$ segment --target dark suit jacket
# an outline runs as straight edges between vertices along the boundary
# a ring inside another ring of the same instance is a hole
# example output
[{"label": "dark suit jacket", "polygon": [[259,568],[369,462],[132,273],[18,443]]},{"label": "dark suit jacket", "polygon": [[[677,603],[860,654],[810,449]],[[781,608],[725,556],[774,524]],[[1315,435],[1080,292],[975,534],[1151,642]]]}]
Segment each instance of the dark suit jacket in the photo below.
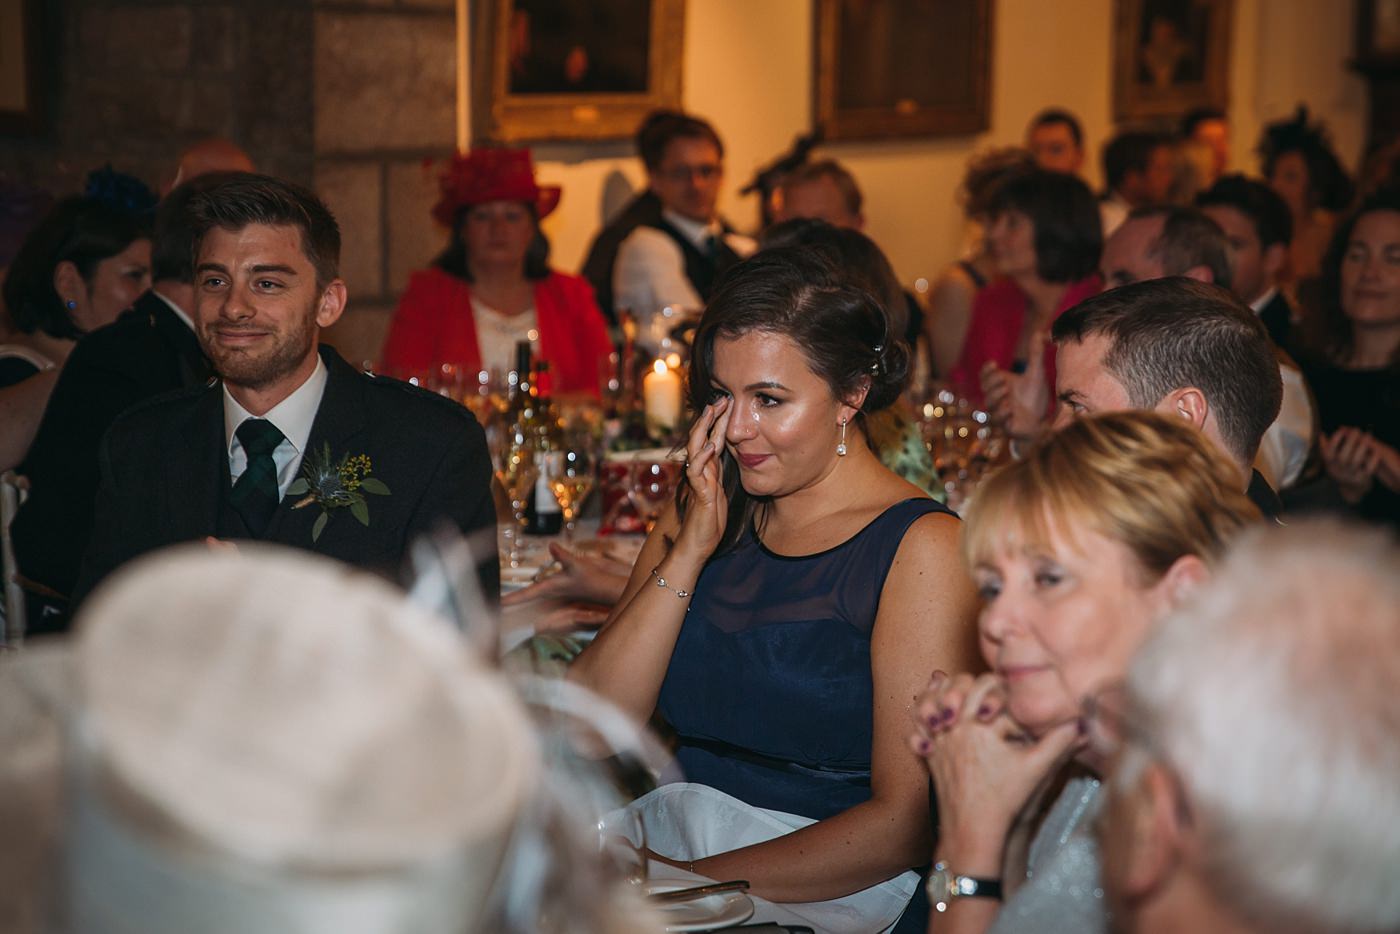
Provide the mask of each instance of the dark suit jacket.
[{"label": "dark suit jacket", "polygon": [[[322,511],[316,504],[294,510],[292,495],[283,499],[263,540],[313,551],[375,572],[396,575],[412,540],[445,521],[466,532],[490,528],[489,549],[479,570],[489,596],[499,592],[499,571],[495,549],[495,509],[490,487],[492,472],[484,432],[466,408],[400,381],[358,373],[325,345],[320,351],[329,373],[325,391],[309,437],[308,454],[328,443],[333,459],[364,454],[372,460],[374,475],[390,488],[389,496],[367,496],[371,524],[365,528],[344,508],[335,510],[319,539],[312,543],[312,527]],[[100,460],[102,473],[94,531],[84,562],[76,600],[119,565],[163,546],[216,536],[220,509],[230,483],[224,429],[222,387],[215,385],[169,395],[131,409],[117,420],[103,442]]]},{"label": "dark suit jacket", "polygon": [[27,577],[63,594],[69,594],[76,582],[81,559],[92,530],[93,505],[99,481],[98,450],[103,435],[121,413],[141,401],[179,389],[206,384],[210,376],[209,365],[191,329],[155,294],[147,291],[117,321],[80,339],[64,366],[33,443],[18,472],[29,478],[32,492],[12,523],[12,534],[20,571]]},{"label": "dark suit jacket", "polygon": [[1290,354],[1294,354],[1293,341],[1292,309],[1281,291],[1276,291],[1270,301],[1259,311],[1258,315],[1274,344]]}]

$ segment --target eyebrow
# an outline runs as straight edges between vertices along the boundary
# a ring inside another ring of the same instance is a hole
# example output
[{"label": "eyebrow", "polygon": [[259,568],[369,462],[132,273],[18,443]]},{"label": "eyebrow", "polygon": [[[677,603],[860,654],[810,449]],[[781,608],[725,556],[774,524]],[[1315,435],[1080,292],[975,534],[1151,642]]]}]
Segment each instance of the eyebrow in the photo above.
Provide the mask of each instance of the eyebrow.
[{"label": "eyebrow", "polygon": [[282,264],[263,264],[254,266],[250,269],[253,274],[275,273],[280,273],[292,276],[299,275],[293,267]]},{"label": "eyebrow", "polygon": [[1078,390],[1070,389],[1058,393],[1057,397],[1059,401],[1069,403],[1082,398],[1082,394]]},{"label": "eyebrow", "polygon": [[[751,391],[769,389],[775,389],[785,391],[791,391],[788,387],[774,380],[767,380],[753,383],[744,387],[746,391]],[[711,377],[711,382],[714,387],[722,390],[729,391],[722,381],[715,377]]]}]

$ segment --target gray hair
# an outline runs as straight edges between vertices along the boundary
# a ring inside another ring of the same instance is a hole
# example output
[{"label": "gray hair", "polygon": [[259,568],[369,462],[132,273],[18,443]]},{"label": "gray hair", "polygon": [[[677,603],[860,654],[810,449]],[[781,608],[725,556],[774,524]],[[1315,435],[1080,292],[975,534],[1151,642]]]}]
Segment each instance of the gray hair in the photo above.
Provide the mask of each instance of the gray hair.
[{"label": "gray hair", "polygon": [[1210,585],[1156,629],[1129,669],[1128,707],[1140,715],[1147,745],[1176,771],[1202,836],[1201,870],[1223,904],[1271,929],[1394,930],[1400,923],[1400,756],[1400,547],[1385,530],[1351,527],[1334,520],[1308,520],[1285,529],[1261,527],[1243,536]]}]

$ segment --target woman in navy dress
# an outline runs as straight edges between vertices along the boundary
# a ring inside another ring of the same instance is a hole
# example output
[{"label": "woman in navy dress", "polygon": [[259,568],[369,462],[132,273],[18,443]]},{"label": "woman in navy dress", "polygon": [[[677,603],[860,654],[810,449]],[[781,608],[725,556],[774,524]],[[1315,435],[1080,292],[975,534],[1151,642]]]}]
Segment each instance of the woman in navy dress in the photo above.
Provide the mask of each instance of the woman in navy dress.
[{"label": "woman in navy dress", "polygon": [[882,465],[865,437],[864,415],[889,405],[901,390],[908,368],[908,347],[890,334],[880,304],[819,258],[793,249],[767,251],[733,270],[706,309],[696,334],[689,391],[696,417],[688,437],[686,479],[676,507],[660,520],[641,553],[619,607],[570,674],[645,721],[657,710],[678,732],[678,758],[690,781],[710,785],[749,804],[813,819],[817,822],[762,843],[681,864],[715,879],[749,879],[756,894],[773,901],[819,902],[867,889],[926,861],[929,836],[927,774],[902,744],[910,705],[931,667],[953,670],[975,658],[974,595],[959,561],[959,522],[949,511]]}]

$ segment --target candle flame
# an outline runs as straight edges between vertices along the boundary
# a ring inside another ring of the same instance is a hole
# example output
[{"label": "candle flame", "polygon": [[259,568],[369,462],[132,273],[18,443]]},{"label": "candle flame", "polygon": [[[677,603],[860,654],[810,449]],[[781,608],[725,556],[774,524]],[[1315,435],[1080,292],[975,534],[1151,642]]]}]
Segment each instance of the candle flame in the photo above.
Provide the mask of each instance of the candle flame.
[{"label": "candle flame", "polygon": [[672,369],[678,369],[681,364],[681,359],[678,353],[670,353],[665,359],[666,365]]},{"label": "candle flame", "polygon": [[653,369],[658,375],[667,372],[667,366],[665,361],[661,359],[657,359],[653,365]]}]

